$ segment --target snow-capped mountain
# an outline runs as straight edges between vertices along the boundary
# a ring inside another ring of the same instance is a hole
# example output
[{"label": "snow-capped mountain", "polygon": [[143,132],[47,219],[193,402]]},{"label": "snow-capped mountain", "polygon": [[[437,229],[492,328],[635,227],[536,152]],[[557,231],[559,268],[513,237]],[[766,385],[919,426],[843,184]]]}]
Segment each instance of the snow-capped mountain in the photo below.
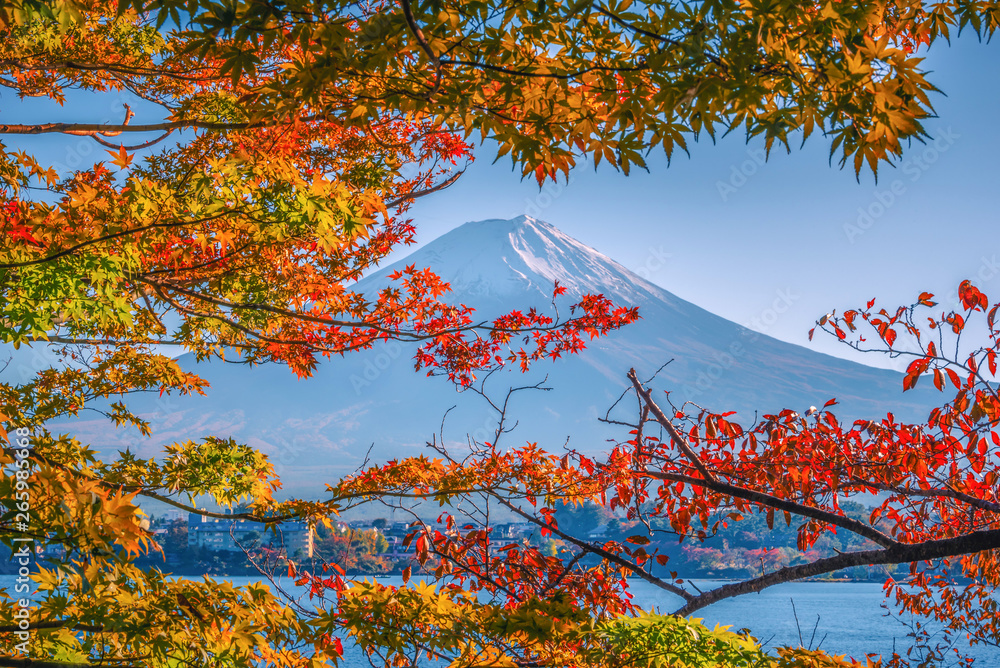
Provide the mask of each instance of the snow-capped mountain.
[{"label": "snow-capped mountain", "polygon": [[[509,445],[531,441],[554,450],[569,440],[574,448],[595,453],[608,448],[608,439],[625,438],[625,431],[599,422],[627,385],[625,374],[633,366],[646,378],[670,360],[653,385],[677,403],[690,400],[716,411],[736,410],[747,423],[757,415],[789,408],[801,411],[836,397],[838,416],[876,417],[890,410],[901,419],[920,419],[940,397],[923,389],[903,394],[900,374],[835,358],[765,336],[710,313],[653,284],[545,222],[522,216],[512,220],[487,220],[465,224],[358,283],[355,289],[370,294],[386,283],[387,274],[406,265],[429,267],[452,285],[451,300],[473,306],[485,319],[529,306],[550,313],[553,284],[557,280],[569,290],[557,304],[565,308],[581,295],[601,293],[622,305],[638,306],[642,320],[592,344],[581,355],[538,364],[528,378],[514,372],[496,374],[485,388],[501,399],[508,387],[529,385],[547,376],[550,390],[520,392],[511,400],[509,419],[518,421],[517,429],[504,437]],[[496,415],[476,393],[458,391],[444,379],[413,372],[413,349],[393,342],[366,352],[323,363],[312,378],[300,381],[284,367],[248,367],[218,362],[197,365],[197,371],[212,384],[207,397],[135,399],[129,403],[151,416],[155,435],[151,442],[123,429],[111,434],[105,422],[77,422],[74,432],[107,449],[129,447],[149,455],[162,443],[214,434],[244,441],[272,455],[289,493],[311,494],[365,462],[418,454],[426,441],[439,434],[452,443],[492,438]],[[621,405],[615,410],[618,418],[635,418]]]},{"label": "snow-capped mountain", "polygon": [[428,266],[451,284],[455,295],[464,299],[473,296],[478,299],[524,302],[540,298],[546,305],[551,297],[553,285],[556,279],[573,294],[602,293],[623,303],[649,297],[657,293],[669,294],[646,281],[604,255],[572,238],[548,223],[524,216],[510,220],[487,220],[468,223],[446,234],[399,262],[376,273],[358,284],[362,290],[384,283],[386,274],[404,265]]}]

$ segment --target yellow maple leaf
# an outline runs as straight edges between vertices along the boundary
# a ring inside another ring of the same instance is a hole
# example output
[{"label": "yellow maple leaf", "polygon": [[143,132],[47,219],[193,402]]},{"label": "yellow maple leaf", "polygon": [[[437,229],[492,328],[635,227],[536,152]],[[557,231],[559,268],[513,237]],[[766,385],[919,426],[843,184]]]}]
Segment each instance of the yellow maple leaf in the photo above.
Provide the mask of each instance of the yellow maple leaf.
[{"label": "yellow maple leaf", "polygon": [[235,235],[231,232],[222,230],[215,234],[215,241],[219,243],[221,248],[221,254],[225,255],[227,247],[231,245]]},{"label": "yellow maple leaf", "polygon": [[111,161],[113,164],[123,169],[127,168],[133,160],[133,156],[129,155],[123,146],[120,146],[119,151],[106,151],[115,159]]}]

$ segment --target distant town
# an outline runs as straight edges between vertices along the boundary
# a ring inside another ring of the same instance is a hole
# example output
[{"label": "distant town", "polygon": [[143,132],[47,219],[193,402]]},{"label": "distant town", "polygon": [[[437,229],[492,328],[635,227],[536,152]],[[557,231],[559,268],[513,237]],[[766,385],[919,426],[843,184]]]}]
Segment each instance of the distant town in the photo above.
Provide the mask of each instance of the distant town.
[{"label": "distant town", "polygon": [[[404,540],[413,530],[412,521],[397,521],[381,518],[335,522],[332,529],[322,526],[313,528],[302,522],[283,522],[277,530],[271,530],[262,523],[236,519],[214,519],[191,513],[186,518],[173,514],[152,518],[151,527],[163,555],[150,555],[144,560],[167,571],[187,574],[238,575],[258,572],[251,560],[261,563],[285,559],[301,563],[309,561],[336,563],[348,573],[380,575],[399,574],[405,567],[415,567],[414,550]],[[496,538],[531,542],[538,526],[528,523],[512,523],[494,526],[492,535]]]},{"label": "distant town", "polygon": [[[408,567],[417,572],[413,549],[404,538],[414,530],[412,522],[384,518],[347,520],[334,523],[332,530],[323,526],[312,528],[303,522],[283,522],[277,532],[260,523],[238,519],[210,518],[197,514],[168,513],[152,517],[150,529],[162,551],[153,551],[140,560],[145,567],[186,575],[258,575],[257,564],[273,566],[286,560],[302,563],[335,563],[352,575],[393,575]],[[679,542],[666,520],[655,520],[647,553],[667,556],[666,565],[650,560],[650,567],[665,574],[672,571],[685,578],[734,578],[751,576],[863,546],[853,534],[841,537],[831,532],[806,551],[797,550],[797,528],[776,520],[771,530],[763,516],[751,515],[737,522],[720,515],[716,531],[703,542],[694,536]],[[593,505],[571,510],[562,510],[556,514],[558,524],[576,535],[584,535],[590,540],[622,540],[647,530],[643,526],[610,515]],[[536,524],[511,522],[491,525],[491,539],[504,543],[517,542],[537,549],[550,556],[572,548],[561,540],[541,537]],[[884,580],[888,572],[881,568],[858,567],[831,574],[826,580]],[[860,504],[845,504],[846,513],[860,517],[871,512]],[[60,555],[39,555],[39,561]]]},{"label": "distant town", "polygon": [[[164,515],[151,517],[150,527],[159,548],[138,559],[140,565],[180,575],[259,575],[259,567],[272,568],[289,560],[301,564],[335,563],[351,575],[398,575],[408,566],[414,574],[420,570],[412,548],[405,539],[414,529],[412,522],[383,518],[337,521],[331,530],[324,526],[312,527],[303,522],[282,522],[277,530],[268,529],[263,523],[167,511]],[[806,551],[797,550],[797,528],[775,520],[771,530],[762,515],[750,515],[736,522],[721,514],[714,532],[703,541],[691,536],[680,542],[665,519],[653,520],[651,542],[644,546],[647,554],[667,556],[666,564],[657,564],[652,557],[647,565],[662,576],[672,572],[683,578],[744,578],[828,556],[850,549],[864,549],[863,541],[852,535],[826,534]],[[572,534],[586,536],[588,540],[626,541],[629,536],[646,533],[646,527],[610,515],[595,505],[557,512],[557,523]],[[491,540],[504,544],[515,542],[536,548],[548,557],[573,548],[562,540],[542,537],[536,524],[511,522],[491,525]],[[832,573],[823,580],[884,580],[887,575],[905,576],[905,567],[890,572],[883,568],[862,566]],[[843,507],[848,516],[865,517],[871,512],[859,503],[846,503]],[[65,556],[57,546],[36,557],[37,564]],[[468,523],[459,525],[465,530],[480,528]],[[437,565],[432,560],[424,566],[431,570]],[[235,508],[229,514],[240,513],[245,509]],[[0,568],[9,560],[0,558]]]}]

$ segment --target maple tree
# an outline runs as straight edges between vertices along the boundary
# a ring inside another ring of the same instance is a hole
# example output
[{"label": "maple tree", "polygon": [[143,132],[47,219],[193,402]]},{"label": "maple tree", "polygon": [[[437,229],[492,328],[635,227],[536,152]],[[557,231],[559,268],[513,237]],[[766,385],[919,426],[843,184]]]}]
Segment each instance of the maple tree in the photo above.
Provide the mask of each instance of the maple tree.
[{"label": "maple tree", "polygon": [[[999,305],[966,280],[951,306],[939,307],[930,293],[922,293],[915,304],[893,310],[876,309],[874,299],[861,308],[825,315],[816,326],[859,350],[909,358],[903,389],[925,382],[956,393],[919,424],[900,423],[892,416],[841,423],[832,411],[835,399],[803,416],[787,409],[742,426],[731,413],[717,413],[696,405],[672,406],[668,395],[658,396],[631,370],[628,375],[638,408],[628,438],[600,459],[576,451],[548,452],[533,444],[520,446],[504,443],[502,422],[491,442],[477,443],[471,456],[432,444],[436,458],[394,461],[344,481],[336,492],[429,499],[455,508],[461,499],[465,514],[448,511],[430,523],[415,516],[414,542],[421,564],[432,564],[436,577],[463,590],[484,591],[513,607],[555,591],[574,598],[580,607],[620,614],[632,612],[626,578],[639,578],[681,598],[673,613],[684,618],[720,600],[759,591],[777,584],[865,565],[909,565],[909,577],[885,581],[885,595],[899,610],[931,623],[916,627],[914,646],[879,663],[891,666],[973,663],[954,646],[956,638],[1000,649],[1000,605],[995,596],[1000,579],[1000,399],[994,381],[1000,347]],[[738,523],[754,512],[797,528],[799,550],[807,550],[826,533],[852,534],[863,540],[860,548],[797,564],[761,559],[761,575],[704,590],[687,587],[660,550],[666,540],[706,540],[724,524]],[[557,510],[594,502],[628,517],[636,533],[622,540],[596,539],[558,524]],[[505,509],[566,546],[560,555],[545,555],[540,549],[493,535],[490,510]],[[849,517],[842,506],[859,498],[872,504],[868,518]],[[939,623],[942,636],[934,637],[929,628]]]},{"label": "maple tree", "polygon": [[[106,131],[128,133],[198,127],[267,125],[274,116],[334,118],[351,127],[364,127],[390,110],[432,122],[435,127],[492,138],[527,173],[541,179],[568,171],[582,156],[629,171],[632,165],[644,166],[648,150],[659,146],[669,157],[705,133],[713,137],[742,128],[749,138],[762,137],[767,149],[818,132],[830,138],[831,155],[859,171],[865,163],[873,170],[901,155],[907,142],[925,137],[922,121],[934,113],[929,95],[936,90],[923,71],[921,49],[965,29],[989,38],[1000,22],[1000,7],[994,2],[890,0],[758,3],[730,0],[679,3],[666,0],[540,0],[533,2],[434,0],[365,3],[309,0],[121,0],[120,5],[155,15],[158,25],[183,26],[191,71],[175,72],[175,82],[206,74],[194,64],[201,58],[231,82],[250,82],[235,109],[221,81],[216,107],[180,106],[163,121],[130,126],[119,124],[45,124],[8,128],[8,132]],[[69,13],[86,2],[63,0],[48,4]],[[115,61],[111,72],[135,75],[134,64]],[[230,117],[217,117],[218,106],[229,106]],[[21,0],[22,13],[37,3]],[[79,64],[89,69],[95,53]]]},{"label": "maple tree", "polygon": [[[149,432],[149,423],[130,411],[124,399],[133,392],[203,393],[206,383],[174,362],[170,348],[247,363],[280,362],[302,377],[310,374],[318,356],[343,354],[391,339],[421,343],[417,365],[467,383],[482,369],[530,363],[580,349],[585,341],[636,319],[636,311],[586,295],[562,321],[533,308],[478,322],[471,308],[446,302],[448,287],[428,268],[409,267],[375,296],[353,292],[350,284],[395,249],[413,241],[414,226],[403,216],[412,199],[446,188],[460,174],[450,168],[469,158],[469,144],[423,120],[390,111],[358,128],[310,111],[306,103],[295,116],[275,111],[262,123],[239,120],[255,86],[283,77],[282,60],[295,54],[287,44],[265,46],[257,53],[274,64],[236,81],[226,75],[223,61],[187,53],[183,36],[158,30],[154,19],[104,2],[6,5],[2,8],[1,84],[24,97],[42,96],[72,107],[74,95],[129,94],[139,114],[200,115],[195,126],[183,123],[133,145],[122,140],[124,131],[62,126],[75,148],[97,142],[111,157],[82,168],[60,170],[24,150],[0,149],[0,336],[6,345],[50,345],[59,360],[20,382],[0,382],[2,418],[14,437],[3,454],[1,539],[23,562],[27,548],[61,547],[65,555],[34,578],[42,595],[28,627],[17,618],[19,597],[5,592],[2,607],[5,647],[29,651],[29,657],[0,656],[2,666],[37,659],[59,662],[142,661],[149,665],[224,657],[242,666],[264,660],[317,665],[340,654],[335,644],[290,605],[264,589],[171,579],[136,568],[134,557],[158,549],[137,505],[137,497],[155,498],[193,512],[217,516],[193,504],[202,495],[225,507],[252,501],[251,514],[272,525],[292,516],[329,524],[337,502],[274,501],[279,484],[266,457],[246,445],[212,437],[170,445],[159,460],[143,461],[128,452],[106,461],[73,437],[49,431],[49,422],[98,407],[110,420]],[[123,127],[143,129],[127,105]],[[3,125],[0,132],[18,134],[24,126]]]},{"label": "maple tree", "polygon": [[[404,211],[413,199],[448,187],[470,156],[469,136],[478,131],[540,180],[568,170],[582,154],[629,171],[651,147],[686,150],[689,138],[742,127],[768,144],[822,130],[856,171],[899,156],[907,139],[921,139],[931,91],[914,52],[963,26],[992,35],[998,14],[992,3],[752,4],[586,3],[355,3],[21,1],[0,6],[0,85],[25,97],[44,97],[72,108],[80,92],[129,96],[121,122],[7,123],[0,133],[21,137],[52,133],[108,150],[109,158],[82,169],[61,170],[25,150],[0,149],[0,334],[6,344],[52,345],[62,358],[23,383],[0,383],[5,438],[0,483],[0,539],[20,556],[24,544],[65,550],[32,578],[40,593],[26,625],[16,594],[0,599],[0,634],[7,648],[27,643],[30,659],[3,654],[0,665],[328,665],[343,654],[342,638],[352,638],[389,664],[408,665],[427,655],[463,665],[613,665],[840,666],[848,662],[800,647],[767,656],[752,638],[675,616],[644,614],[627,598],[627,576],[640,577],[683,597],[685,614],[720,598],[850,563],[914,563],[913,589],[888,585],[905,609],[938,618],[951,630],[996,643],[996,526],[995,394],[982,368],[993,370],[995,347],[951,359],[919,337],[913,309],[878,315],[869,307],[822,321],[840,339],[865,321],[893,354],[916,354],[907,385],[924,375],[960,386],[958,396],[919,428],[893,420],[842,426],[827,410],[806,418],[785,411],[749,428],[707,411],[664,413],[636,375],[631,378],[643,405],[633,436],[602,461],[527,445],[501,452],[496,438],[471,453],[394,461],[333,484],[324,501],[274,500],[279,482],[267,457],[245,445],[217,438],[173,444],[156,460],[125,453],[106,462],[91,447],[46,426],[111,398],[108,418],[149,430],[121,399],[136,391],[203,393],[206,384],[163,352],[170,347],[252,363],[277,362],[308,376],[321,356],[347,353],[387,339],[418,342],[416,363],[465,384],[484,371],[558,356],[637,318],[635,310],[584,295],[570,319],[558,321],[534,309],[479,323],[470,308],[447,303],[446,286],[427,268],[407,267],[378,296],[353,293],[349,284],[414,236]],[[562,555],[491,539],[489,524],[442,514],[439,527],[418,521],[409,541],[441,587],[348,583],[336,564],[285,564],[315,598],[303,606],[270,587],[172,578],[136,567],[134,557],[158,550],[137,504],[148,497],[208,516],[259,520],[275,529],[290,518],[325,524],[346,507],[395,499],[498,504],[564,541]],[[869,538],[874,547],[697,595],[649,570],[663,555],[647,551],[649,536],[601,544],[565,532],[554,519],[558,507],[589,501],[644,518],[663,516],[681,536],[709,534],[719,508],[803,517],[802,546],[834,527]],[[970,316],[991,306],[975,288],[963,285],[961,308],[931,321],[935,334],[960,334]],[[879,491],[889,494],[869,525],[843,519],[839,499]],[[247,512],[225,516],[193,505],[201,495],[222,506],[249,505]],[[955,571],[972,583],[956,589],[938,586]],[[919,355],[896,346],[896,336],[916,339]],[[648,437],[650,418],[670,436]]]}]

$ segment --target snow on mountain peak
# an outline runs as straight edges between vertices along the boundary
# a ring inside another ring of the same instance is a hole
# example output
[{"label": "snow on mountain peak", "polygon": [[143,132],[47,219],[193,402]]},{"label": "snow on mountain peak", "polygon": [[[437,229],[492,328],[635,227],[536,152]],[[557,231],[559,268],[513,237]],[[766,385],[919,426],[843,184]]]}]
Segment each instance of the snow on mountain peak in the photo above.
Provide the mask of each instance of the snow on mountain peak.
[{"label": "snow on mountain peak", "polygon": [[[469,222],[443,235],[407,257],[405,263],[428,267],[451,285],[455,293],[482,298],[502,298],[515,295],[523,299],[526,293],[550,297],[556,280],[566,288],[571,296],[600,292],[624,303],[636,302],[658,289],[613,260],[567,235],[547,222],[523,215],[509,220],[493,219]],[[386,274],[403,265],[397,262],[364,281],[381,282]]]}]

